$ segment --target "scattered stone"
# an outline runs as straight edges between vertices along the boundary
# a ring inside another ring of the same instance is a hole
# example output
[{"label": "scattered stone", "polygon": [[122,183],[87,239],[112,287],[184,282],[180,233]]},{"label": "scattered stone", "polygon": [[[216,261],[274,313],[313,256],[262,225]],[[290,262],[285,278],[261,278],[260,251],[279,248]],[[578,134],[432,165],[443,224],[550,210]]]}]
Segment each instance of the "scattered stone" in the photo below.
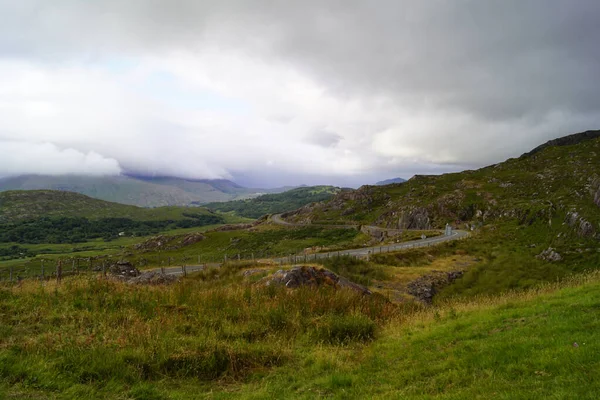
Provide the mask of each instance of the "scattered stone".
[{"label": "scattered stone", "polygon": [[136,277],[140,275],[140,271],[134,266],[130,262],[124,261],[118,261],[118,262],[108,267],[107,273],[114,277],[129,279],[133,277]]},{"label": "scattered stone", "polygon": [[536,258],[551,262],[557,262],[562,260],[562,256],[558,253],[556,252],[554,248],[550,247],[538,254]]},{"label": "scattered stone", "polygon": [[155,285],[162,285],[174,283],[178,281],[178,277],[174,275],[164,274],[159,271],[148,271],[150,272],[145,272],[136,277],[130,279],[126,282],[130,284]]},{"label": "scattered stone", "polygon": [[200,242],[206,238],[202,233],[196,232],[185,234],[186,235],[167,236],[161,235],[155,236],[133,246],[137,250],[145,251],[162,250],[176,250],[186,246]]},{"label": "scattered stone", "polygon": [[266,272],[264,269],[250,269],[243,271],[242,275],[245,277],[247,277],[255,275]]},{"label": "scattered stone", "polygon": [[450,284],[464,275],[464,271],[453,271],[449,272],[439,271],[432,271],[432,273],[421,277],[411,282],[407,285],[408,293],[410,294],[425,304],[431,304],[434,296],[442,288]]},{"label": "scattered stone", "polygon": [[350,281],[332,272],[322,268],[318,268],[310,266],[296,266],[289,270],[280,270],[262,279],[259,283],[267,286],[274,285],[282,285],[288,288],[297,288],[303,286],[308,286],[316,288],[326,286],[337,288],[347,288],[363,294],[369,295],[373,293],[366,287]]}]

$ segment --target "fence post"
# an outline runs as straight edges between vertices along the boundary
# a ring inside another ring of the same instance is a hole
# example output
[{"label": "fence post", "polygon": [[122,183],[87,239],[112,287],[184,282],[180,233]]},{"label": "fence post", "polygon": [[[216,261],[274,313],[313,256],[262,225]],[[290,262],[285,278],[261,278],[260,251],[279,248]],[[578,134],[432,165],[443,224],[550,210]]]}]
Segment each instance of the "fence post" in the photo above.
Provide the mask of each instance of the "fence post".
[{"label": "fence post", "polygon": [[105,261],[103,261],[102,264],[102,273],[105,278],[106,276],[106,268]]},{"label": "fence post", "polygon": [[72,271],[71,271],[74,276],[75,272],[75,259],[73,259],[72,264]]},{"label": "fence post", "polygon": [[57,265],[56,275],[57,283],[58,284],[60,284],[62,277],[62,262],[60,259]]},{"label": "fence post", "polygon": [[11,284],[13,281],[13,266],[11,266],[9,271],[10,279]]},{"label": "fence post", "polygon": [[252,259],[252,262],[256,261],[255,260],[254,252],[253,251],[251,255]]},{"label": "fence post", "polygon": [[237,256],[238,261],[240,261],[241,260],[240,253],[238,253]]},{"label": "fence post", "polygon": [[197,256],[198,264],[200,265],[201,264],[200,255]]}]

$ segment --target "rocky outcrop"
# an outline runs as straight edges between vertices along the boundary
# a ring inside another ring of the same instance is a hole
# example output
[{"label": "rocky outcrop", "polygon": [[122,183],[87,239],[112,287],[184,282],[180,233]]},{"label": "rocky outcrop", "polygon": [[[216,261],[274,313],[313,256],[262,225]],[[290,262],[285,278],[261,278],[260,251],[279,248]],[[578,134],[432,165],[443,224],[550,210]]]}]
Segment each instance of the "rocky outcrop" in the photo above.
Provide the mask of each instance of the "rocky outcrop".
[{"label": "rocky outcrop", "polygon": [[317,288],[327,286],[337,288],[347,288],[362,294],[373,294],[368,288],[350,281],[332,272],[322,268],[318,268],[310,266],[296,266],[289,270],[280,270],[260,280],[257,284],[263,284],[267,286],[274,285],[284,286],[288,288],[296,288],[304,286]]},{"label": "rocky outcrop", "polygon": [[591,189],[594,203],[599,207],[600,207],[600,178],[596,177],[592,182]]},{"label": "rocky outcrop", "polygon": [[464,271],[453,271],[449,272],[439,271],[433,271],[429,274],[421,277],[411,282],[407,285],[408,293],[410,294],[420,301],[426,304],[431,304],[434,296],[444,287],[450,284],[457,279],[463,276]]},{"label": "rocky outcrop", "polygon": [[135,266],[129,262],[125,261],[119,261],[114,264],[108,267],[107,273],[113,277],[126,280],[135,277],[139,276],[141,273]]},{"label": "rocky outcrop", "polygon": [[551,262],[557,262],[562,260],[562,256],[551,247],[549,247],[538,255],[537,254],[536,258],[546,261]]},{"label": "rocky outcrop", "polygon": [[399,223],[399,229],[407,229],[426,230],[431,229],[431,225],[428,210],[422,207],[418,207],[413,209],[409,211],[403,212],[400,218]]},{"label": "rocky outcrop", "polygon": [[575,211],[571,211],[566,214],[565,221],[570,227],[574,228],[577,234],[582,237],[590,237],[594,236],[595,232],[594,226],[588,221],[582,217]]},{"label": "rocky outcrop", "polygon": [[160,235],[152,237],[138,244],[134,245],[134,249],[143,251],[166,250],[176,250],[199,242],[207,238],[203,234],[196,232],[186,234],[184,235],[170,236]]}]

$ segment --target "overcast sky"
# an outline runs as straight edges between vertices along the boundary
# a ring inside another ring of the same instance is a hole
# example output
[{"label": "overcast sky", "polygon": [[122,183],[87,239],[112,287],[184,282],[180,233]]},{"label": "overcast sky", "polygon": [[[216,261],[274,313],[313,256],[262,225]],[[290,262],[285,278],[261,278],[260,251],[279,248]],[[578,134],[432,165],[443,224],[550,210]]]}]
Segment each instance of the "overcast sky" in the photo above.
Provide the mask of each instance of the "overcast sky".
[{"label": "overcast sky", "polygon": [[550,139],[589,129],[600,129],[600,2],[596,0],[409,1],[393,0],[213,1],[191,0],[0,0],[0,176],[28,173],[51,174],[71,173],[168,175],[190,178],[232,178],[253,186],[330,183],[354,186],[386,178],[475,168],[516,156]]}]

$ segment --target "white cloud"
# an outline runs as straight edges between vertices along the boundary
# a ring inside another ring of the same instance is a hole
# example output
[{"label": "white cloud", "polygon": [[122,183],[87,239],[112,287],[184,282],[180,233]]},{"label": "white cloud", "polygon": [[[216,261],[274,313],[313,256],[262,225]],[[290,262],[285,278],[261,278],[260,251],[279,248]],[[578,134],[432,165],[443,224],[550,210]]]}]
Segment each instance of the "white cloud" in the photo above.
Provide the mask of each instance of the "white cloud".
[{"label": "white cloud", "polygon": [[121,168],[116,160],[104,157],[96,152],[85,153],[69,148],[61,149],[51,143],[16,142],[0,140],[0,177],[13,176],[23,174],[61,175],[66,174],[89,175],[117,175],[121,173]]},{"label": "white cloud", "polygon": [[[558,1],[550,8],[545,0],[513,8],[509,2],[465,4],[386,0],[373,4],[360,1],[329,2],[197,1],[120,1],[84,2],[71,0],[0,2],[0,143],[28,143],[16,151],[41,143],[87,155],[95,153],[118,163],[122,171],[196,178],[232,177],[241,173],[265,177],[266,184],[275,177],[294,177],[289,183],[304,183],[302,176],[361,180],[363,176],[405,176],[418,171],[445,171],[458,165],[479,166],[515,156],[551,138],[591,128],[600,118],[600,91],[596,77],[600,61],[596,47],[600,32],[597,22],[600,8],[595,1],[583,0],[566,12]],[[26,168],[12,158],[0,163],[0,175]],[[89,164],[102,173],[108,169],[102,162]],[[59,163],[59,158],[48,157],[49,162]]]}]

